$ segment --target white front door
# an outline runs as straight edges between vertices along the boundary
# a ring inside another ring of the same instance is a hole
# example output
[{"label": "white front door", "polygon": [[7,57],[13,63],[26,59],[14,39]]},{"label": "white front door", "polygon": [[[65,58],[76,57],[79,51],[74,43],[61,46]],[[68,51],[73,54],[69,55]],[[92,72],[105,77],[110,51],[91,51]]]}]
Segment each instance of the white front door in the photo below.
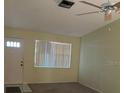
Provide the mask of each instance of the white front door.
[{"label": "white front door", "polygon": [[23,39],[9,38],[5,38],[4,53],[4,61],[5,59],[4,64],[4,71],[5,75],[4,73],[4,78],[5,84],[21,84],[23,80],[23,46],[24,42],[23,44]]}]

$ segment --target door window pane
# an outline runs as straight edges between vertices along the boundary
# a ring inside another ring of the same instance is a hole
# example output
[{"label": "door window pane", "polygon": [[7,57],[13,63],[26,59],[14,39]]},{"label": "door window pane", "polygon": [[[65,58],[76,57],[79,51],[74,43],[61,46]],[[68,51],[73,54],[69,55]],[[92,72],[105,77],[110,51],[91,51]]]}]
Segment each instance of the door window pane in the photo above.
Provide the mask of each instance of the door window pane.
[{"label": "door window pane", "polygon": [[6,47],[19,48],[21,46],[20,42],[12,41],[7,41],[6,43]]}]

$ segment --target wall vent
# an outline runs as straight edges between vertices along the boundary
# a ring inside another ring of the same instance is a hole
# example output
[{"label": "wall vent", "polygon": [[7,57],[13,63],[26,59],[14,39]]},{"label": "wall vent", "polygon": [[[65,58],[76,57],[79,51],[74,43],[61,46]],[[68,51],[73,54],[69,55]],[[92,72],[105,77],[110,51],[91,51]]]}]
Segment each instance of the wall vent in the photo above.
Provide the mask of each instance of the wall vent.
[{"label": "wall vent", "polygon": [[66,0],[63,0],[57,5],[64,8],[71,8],[74,4],[74,2]]}]

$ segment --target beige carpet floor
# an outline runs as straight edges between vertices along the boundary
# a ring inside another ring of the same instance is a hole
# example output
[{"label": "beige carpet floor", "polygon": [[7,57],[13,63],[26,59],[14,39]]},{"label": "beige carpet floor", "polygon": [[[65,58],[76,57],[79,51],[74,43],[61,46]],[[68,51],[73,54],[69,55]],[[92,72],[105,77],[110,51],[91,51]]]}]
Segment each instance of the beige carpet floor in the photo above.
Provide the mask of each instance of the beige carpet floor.
[{"label": "beige carpet floor", "polygon": [[43,83],[39,84],[29,84],[30,88],[32,89],[32,93],[100,93],[87,87],[80,85],[82,84],[76,83]]}]

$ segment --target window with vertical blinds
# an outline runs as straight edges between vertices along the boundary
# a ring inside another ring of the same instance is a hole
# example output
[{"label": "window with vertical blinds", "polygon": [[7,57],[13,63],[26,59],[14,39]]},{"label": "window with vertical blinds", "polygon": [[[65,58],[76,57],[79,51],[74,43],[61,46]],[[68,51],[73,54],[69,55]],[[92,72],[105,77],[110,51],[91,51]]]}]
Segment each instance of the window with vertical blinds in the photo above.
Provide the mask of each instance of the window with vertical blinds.
[{"label": "window with vertical blinds", "polygon": [[35,59],[34,66],[37,67],[42,67],[57,68],[70,68],[71,60],[71,48],[72,44],[70,43],[65,43],[57,42],[42,40],[36,40],[35,43]]}]

